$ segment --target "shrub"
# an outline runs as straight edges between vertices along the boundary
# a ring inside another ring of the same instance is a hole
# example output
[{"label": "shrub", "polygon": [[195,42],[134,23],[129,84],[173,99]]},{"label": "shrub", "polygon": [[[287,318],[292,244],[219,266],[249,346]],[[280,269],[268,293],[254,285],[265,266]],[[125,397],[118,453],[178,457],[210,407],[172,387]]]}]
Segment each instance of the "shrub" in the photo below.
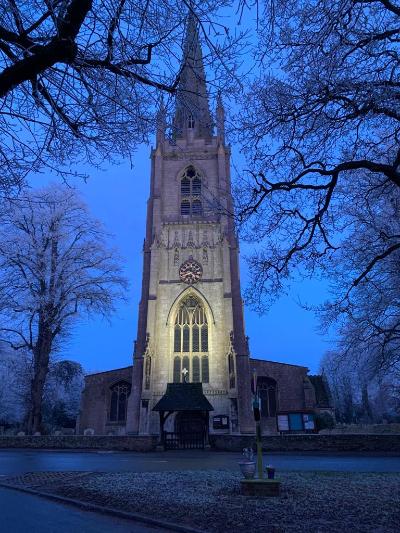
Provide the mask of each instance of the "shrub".
[{"label": "shrub", "polygon": [[317,414],[316,419],[316,428],[319,432],[320,431],[324,429],[333,429],[335,426],[335,421],[332,415],[328,413],[324,412],[322,413]]}]

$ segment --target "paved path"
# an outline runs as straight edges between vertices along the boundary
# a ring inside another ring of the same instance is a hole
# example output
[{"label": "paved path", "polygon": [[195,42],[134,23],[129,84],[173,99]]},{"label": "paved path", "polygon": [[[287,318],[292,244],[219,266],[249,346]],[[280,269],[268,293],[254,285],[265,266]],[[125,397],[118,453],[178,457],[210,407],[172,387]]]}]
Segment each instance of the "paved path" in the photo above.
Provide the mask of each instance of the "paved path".
[{"label": "paved path", "polygon": [[[0,475],[38,471],[101,471],[105,472],[120,471],[133,471],[137,472],[154,471],[221,469],[238,470],[237,462],[241,459],[240,453],[231,453],[194,450],[144,453],[124,452],[52,451],[23,449],[25,450],[0,450]],[[363,472],[400,472],[400,457],[372,455],[316,454],[290,454],[274,453],[269,455],[264,454],[264,461],[273,463],[278,470],[298,470],[302,471],[313,470],[346,471]]]},{"label": "paved path", "polygon": [[165,533],[164,529],[155,528],[114,517],[85,511],[31,495],[11,490],[0,488],[0,533],[112,533]]}]

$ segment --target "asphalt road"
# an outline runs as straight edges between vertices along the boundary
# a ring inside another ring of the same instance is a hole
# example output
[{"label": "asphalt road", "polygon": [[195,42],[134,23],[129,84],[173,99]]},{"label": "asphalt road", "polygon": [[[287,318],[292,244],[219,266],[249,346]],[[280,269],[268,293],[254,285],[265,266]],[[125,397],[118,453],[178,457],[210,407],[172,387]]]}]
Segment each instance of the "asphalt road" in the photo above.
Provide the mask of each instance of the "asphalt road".
[{"label": "asphalt road", "polygon": [[[238,470],[237,464],[241,457],[240,453],[231,453],[194,450],[145,453],[123,452],[65,451],[29,450],[14,450],[0,450],[0,475],[7,475],[15,473],[39,471],[101,471],[105,472],[120,471],[134,471],[138,472],[153,471],[220,469]],[[372,455],[316,454],[290,454],[274,453],[269,455],[264,453],[264,462],[274,464],[277,470],[285,470],[310,471],[315,470],[367,472],[400,472],[400,457]]]},{"label": "asphalt road", "polygon": [[11,490],[0,488],[0,533],[116,533],[165,533],[164,529],[149,527],[116,517],[84,511],[74,507],[67,506],[32,495]]}]

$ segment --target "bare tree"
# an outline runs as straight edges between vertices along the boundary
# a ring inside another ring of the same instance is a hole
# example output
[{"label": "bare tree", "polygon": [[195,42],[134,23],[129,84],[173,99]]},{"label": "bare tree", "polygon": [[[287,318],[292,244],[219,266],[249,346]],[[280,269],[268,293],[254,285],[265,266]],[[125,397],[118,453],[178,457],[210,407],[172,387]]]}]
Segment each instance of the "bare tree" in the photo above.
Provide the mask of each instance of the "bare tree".
[{"label": "bare tree", "polygon": [[391,372],[400,362],[400,251],[395,247],[400,241],[400,191],[384,191],[380,189],[369,190],[363,189],[362,184],[355,180],[348,188],[358,187],[358,192],[352,191],[353,199],[360,193],[360,203],[355,202],[350,213],[346,215],[344,206],[342,216],[350,221],[346,229],[346,235],[342,237],[341,244],[331,260],[325,262],[326,274],[331,277],[331,299],[319,308],[324,329],[334,325],[337,331],[340,350],[347,359],[351,356],[355,360],[363,359],[363,366],[368,368],[370,374],[375,375],[386,371]]},{"label": "bare tree", "polygon": [[43,398],[43,424],[46,424],[49,429],[71,428],[75,428],[77,418],[79,411],[82,390],[84,386],[84,372],[82,367],[79,363],[67,360],[56,361],[52,360],[50,365]]},{"label": "bare tree", "polygon": [[399,421],[400,412],[398,399],[399,379],[398,367],[376,371],[371,367],[369,355],[361,351],[357,352],[342,351],[340,343],[337,349],[325,354],[321,362],[321,371],[327,380],[334,400],[337,421],[344,423],[363,423],[380,422],[384,419],[391,421]]},{"label": "bare tree", "polygon": [[[390,286],[380,284],[392,269],[392,282],[399,288],[399,270],[393,270],[400,248],[398,225],[392,225],[394,218],[393,202],[398,204],[400,183],[399,114],[400,88],[399,78],[400,6],[390,0],[276,0],[272,25],[269,10],[259,18],[259,40],[257,51],[261,72],[246,95],[246,112],[240,122],[240,135],[252,168],[239,194],[241,219],[247,221],[243,236],[260,243],[250,261],[252,284],[246,299],[262,310],[284,289],[293,274],[329,276],[345,257],[346,263],[340,274],[340,291],[337,285],[336,313],[353,310],[358,301],[350,298],[363,285],[364,294],[358,293],[358,299],[377,298]],[[374,231],[364,232],[366,225],[372,226],[371,218],[375,217]],[[386,212],[390,218],[383,225],[382,212]],[[398,322],[398,313],[392,322]]]},{"label": "bare tree", "polygon": [[182,42],[188,11],[198,20],[206,46],[205,65],[211,66],[219,85],[233,79],[232,59],[239,36],[231,37],[225,27],[218,23],[214,13],[222,6],[229,5],[228,0],[210,0],[199,2],[188,0],[31,0],[4,0],[0,7],[0,161],[1,169],[0,191],[22,183],[28,173],[46,167],[65,176],[69,175],[71,165],[85,161],[96,163],[116,157],[129,157],[136,146],[145,140],[153,124],[152,115],[160,90],[172,95],[178,87]]},{"label": "bare tree", "polygon": [[125,281],[122,275],[117,256],[107,246],[105,233],[100,224],[91,218],[85,206],[74,191],[58,186],[51,186],[44,189],[28,193],[22,199],[3,202],[3,217],[0,231],[0,335],[14,349],[29,350],[33,360],[33,376],[31,384],[30,407],[27,419],[27,428],[30,433],[41,430],[43,392],[49,368],[50,357],[59,342],[69,334],[74,323],[80,317],[99,313],[106,317],[113,311],[113,300],[123,296]]},{"label": "bare tree", "polygon": [[22,423],[27,409],[29,397],[29,384],[31,377],[31,359],[27,351],[23,351],[18,354],[13,350],[6,343],[0,342],[0,426],[11,427],[19,427]]}]

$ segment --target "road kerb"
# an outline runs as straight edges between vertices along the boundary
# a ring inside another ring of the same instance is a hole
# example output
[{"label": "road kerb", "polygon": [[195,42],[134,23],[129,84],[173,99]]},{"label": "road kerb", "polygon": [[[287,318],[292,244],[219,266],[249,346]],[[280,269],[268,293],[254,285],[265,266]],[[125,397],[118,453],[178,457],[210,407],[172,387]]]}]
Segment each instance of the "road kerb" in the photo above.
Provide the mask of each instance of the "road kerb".
[{"label": "road kerb", "polygon": [[124,511],[108,507],[99,506],[99,505],[79,500],[36,490],[25,487],[11,485],[0,481],[0,487],[27,493],[68,505],[72,505],[87,511],[100,513],[142,523],[151,526],[157,527],[171,531],[183,533],[204,533],[204,530],[200,530],[182,525],[156,519],[141,514]]}]

